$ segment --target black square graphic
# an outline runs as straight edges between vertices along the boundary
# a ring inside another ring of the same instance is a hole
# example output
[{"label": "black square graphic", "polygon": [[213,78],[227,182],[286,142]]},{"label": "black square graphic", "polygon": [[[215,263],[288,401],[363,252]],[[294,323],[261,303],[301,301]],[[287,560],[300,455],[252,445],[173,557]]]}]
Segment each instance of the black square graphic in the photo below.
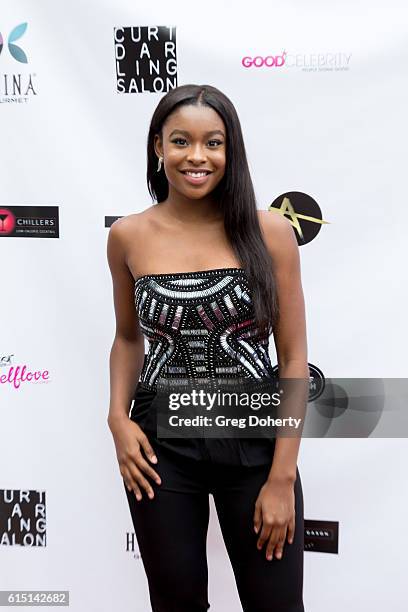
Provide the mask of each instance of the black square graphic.
[{"label": "black square graphic", "polygon": [[134,26],[130,27],[114,27],[114,38],[117,93],[142,93],[146,92],[165,93],[177,86],[176,28],[169,26]]},{"label": "black square graphic", "polygon": [[339,550],[339,521],[313,520],[304,519],[304,550],[318,552],[338,554]]},{"label": "black square graphic", "polygon": [[24,490],[0,489],[0,545],[19,545],[32,547],[37,546],[46,546],[46,506],[45,491],[31,490]]}]

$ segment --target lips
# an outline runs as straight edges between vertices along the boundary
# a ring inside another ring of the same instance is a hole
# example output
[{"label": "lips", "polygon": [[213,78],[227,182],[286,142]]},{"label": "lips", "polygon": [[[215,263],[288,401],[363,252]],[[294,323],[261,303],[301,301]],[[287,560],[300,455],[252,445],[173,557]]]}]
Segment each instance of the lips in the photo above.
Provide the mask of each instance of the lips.
[{"label": "lips", "polygon": [[198,170],[198,169],[196,170],[181,170],[180,172],[184,174],[192,173],[197,174],[202,173],[209,174],[212,172],[206,169]]},{"label": "lips", "polygon": [[[200,185],[206,182],[208,178],[211,173],[211,171],[205,170],[200,171],[196,170],[198,171],[182,171],[180,172],[184,175],[185,179],[189,184],[194,185]],[[191,174],[188,173],[191,172],[195,172],[199,173],[199,174],[195,176]]]}]

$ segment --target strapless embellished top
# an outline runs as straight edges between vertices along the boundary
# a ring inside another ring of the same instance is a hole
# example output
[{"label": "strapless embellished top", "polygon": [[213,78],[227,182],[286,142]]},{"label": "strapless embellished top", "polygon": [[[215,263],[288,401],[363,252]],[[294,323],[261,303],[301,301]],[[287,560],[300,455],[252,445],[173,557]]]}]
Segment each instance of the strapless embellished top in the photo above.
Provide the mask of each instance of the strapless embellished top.
[{"label": "strapless embellished top", "polygon": [[140,377],[140,384],[150,390],[156,390],[158,379],[164,379],[168,382],[184,379],[205,380],[209,379],[260,378],[273,376],[273,370],[269,355],[269,338],[260,335],[255,323],[251,293],[246,273],[243,268],[219,268],[204,271],[152,274],[139,277],[135,282],[135,304],[141,329],[149,344]]}]

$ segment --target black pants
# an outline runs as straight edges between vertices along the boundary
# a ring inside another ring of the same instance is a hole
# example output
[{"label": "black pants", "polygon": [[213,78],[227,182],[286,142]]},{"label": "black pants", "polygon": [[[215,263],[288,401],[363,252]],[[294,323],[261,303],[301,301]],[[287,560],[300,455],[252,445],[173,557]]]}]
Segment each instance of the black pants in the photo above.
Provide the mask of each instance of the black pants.
[{"label": "black pants", "polygon": [[209,517],[209,492],[213,495],[223,537],[232,566],[243,612],[304,612],[302,595],[303,585],[303,553],[304,547],[302,486],[298,470],[294,487],[296,522],[293,544],[285,543],[281,559],[266,560],[266,543],[260,551],[256,546],[258,537],[253,528],[254,505],[260,489],[269,475],[270,465],[252,466],[222,465],[206,460],[200,461],[179,455],[149,437],[158,458],[158,464],[152,464],[162,481],[161,486],[149,479],[156,496],[150,500],[142,489],[143,500],[137,501],[135,495],[125,487],[138,544],[148,581],[152,612],[203,612],[209,609],[207,586],[208,577],[206,542]]}]

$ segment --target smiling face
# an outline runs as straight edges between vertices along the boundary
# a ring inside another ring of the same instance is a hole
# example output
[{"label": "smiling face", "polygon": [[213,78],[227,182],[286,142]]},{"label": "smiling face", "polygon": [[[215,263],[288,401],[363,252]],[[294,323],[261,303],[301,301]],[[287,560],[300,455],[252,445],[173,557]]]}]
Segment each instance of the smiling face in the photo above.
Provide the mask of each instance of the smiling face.
[{"label": "smiling face", "polygon": [[224,176],[226,161],[226,129],[223,121],[216,111],[207,106],[182,105],[169,115],[163,126],[163,143],[157,134],[155,140],[156,155],[164,157],[164,169],[169,185],[169,193],[174,190],[188,198],[195,199],[202,198],[211,193]]}]

